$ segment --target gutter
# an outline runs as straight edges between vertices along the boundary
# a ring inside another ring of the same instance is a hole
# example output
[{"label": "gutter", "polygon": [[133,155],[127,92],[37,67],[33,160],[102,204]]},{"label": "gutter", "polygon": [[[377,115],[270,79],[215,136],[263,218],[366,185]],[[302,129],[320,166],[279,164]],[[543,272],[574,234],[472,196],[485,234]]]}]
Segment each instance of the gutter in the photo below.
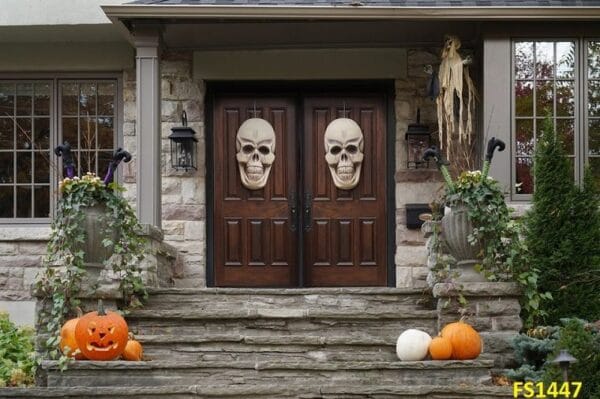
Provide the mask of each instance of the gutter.
[{"label": "gutter", "polygon": [[600,20],[600,6],[566,7],[401,7],[375,6],[297,6],[275,5],[163,5],[126,4],[122,5],[106,5],[101,7],[110,20],[123,19],[176,19],[265,20],[384,20],[467,20],[490,21],[516,20],[551,21],[567,21],[571,20],[586,21]]}]

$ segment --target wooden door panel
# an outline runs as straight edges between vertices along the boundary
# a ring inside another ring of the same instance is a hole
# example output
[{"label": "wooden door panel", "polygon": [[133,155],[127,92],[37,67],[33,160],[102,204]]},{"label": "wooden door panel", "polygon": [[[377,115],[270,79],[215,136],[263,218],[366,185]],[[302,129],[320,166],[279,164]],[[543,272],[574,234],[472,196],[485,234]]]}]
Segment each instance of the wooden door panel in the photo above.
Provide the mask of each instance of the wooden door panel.
[{"label": "wooden door panel", "polygon": [[[215,99],[213,126],[214,157],[213,161],[214,179],[214,256],[215,284],[219,286],[251,286],[284,287],[297,285],[297,233],[290,231],[288,198],[297,188],[296,170],[297,162],[295,141],[295,102],[287,98],[258,98],[246,96],[222,96]],[[269,121],[276,132],[275,158],[266,186],[259,190],[248,190],[241,183],[236,156],[236,134],[242,122],[253,117],[260,117]]]},{"label": "wooden door panel", "polygon": [[[387,285],[386,250],[386,199],[385,102],[382,96],[363,96],[359,97],[307,97],[304,102],[305,140],[303,157],[304,189],[313,196],[312,205],[312,223],[309,230],[305,232],[304,251],[306,284],[310,286],[336,286]],[[340,190],[334,184],[325,158],[324,133],[327,126],[333,119],[344,116],[353,119],[360,125],[364,136],[364,157],[359,185],[351,190]]]}]

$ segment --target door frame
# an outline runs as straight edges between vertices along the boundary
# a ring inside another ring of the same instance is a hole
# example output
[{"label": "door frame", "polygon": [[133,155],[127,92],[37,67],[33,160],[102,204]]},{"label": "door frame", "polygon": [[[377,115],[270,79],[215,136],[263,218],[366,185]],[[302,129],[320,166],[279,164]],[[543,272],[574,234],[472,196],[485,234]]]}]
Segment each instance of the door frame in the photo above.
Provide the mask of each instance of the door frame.
[{"label": "door frame", "polygon": [[[206,174],[205,178],[206,216],[206,266],[205,275],[207,287],[215,287],[214,240],[214,176],[213,163],[214,159],[213,122],[213,113],[216,94],[255,94],[259,91],[261,96],[281,95],[288,95],[296,99],[297,107],[301,109],[302,95],[326,92],[333,92],[350,95],[358,95],[368,93],[381,93],[384,97],[384,104],[386,111],[386,208],[386,252],[387,287],[396,287],[396,269],[394,259],[396,244],[395,234],[396,226],[395,179],[396,162],[395,155],[395,141],[396,137],[394,104],[395,96],[395,89],[394,80],[332,80],[290,81],[207,81],[204,105],[205,125],[205,166]],[[300,255],[298,267],[298,289],[305,286],[303,266],[303,260]],[[297,132],[303,126],[303,117],[298,117],[296,124]],[[302,234],[298,247],[301,256],[303,245]],[[303,145],[303,139],[296,137],[298,148]]]}]

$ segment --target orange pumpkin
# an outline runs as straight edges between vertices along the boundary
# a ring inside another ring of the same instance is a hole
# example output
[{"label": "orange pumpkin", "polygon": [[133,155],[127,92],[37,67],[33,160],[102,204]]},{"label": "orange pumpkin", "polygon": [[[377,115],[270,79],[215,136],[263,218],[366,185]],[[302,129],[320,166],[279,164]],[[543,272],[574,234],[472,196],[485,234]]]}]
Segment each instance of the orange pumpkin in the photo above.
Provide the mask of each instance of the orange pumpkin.
[{"label": "orange pumpkin", "polygon": [[[75,328],[78,322],[82,315],[82,312],[80,308],[77,308],[77,317],[69,320],[62,326],[60,333],[60,341],[59,345],[61,352],[65,354],[78,360],[82,360],[85,359],[78,346],[75,337]],[[68,348],[68,354],[67,351],[67,346]]]},{"label": "orange pumpkin", "polygon": [[118,358],[123,352],[127,343],[128,337],[128,327],[126,321],[118,314],[114,312],[105,312],[101,299],[98,302],[98,311],[88,313],[80,318],[75,328],[75,337],[78,347],[86,358],[90,360],[110,360]]},{"label": "orange pumpkin", "polygon": [[136,361],[141,361],[143,354],[143,348],[140,342],[134,339],[133,333],[129,333],[129,339],[122,354],[123,360]]},{"label": "orange pumpkin", "polygon": [[449,339],[439,336],[434,338],[431,342],[429,347],[429,351],[430,355],[433,360],[446,360],[451,359],[452,355],[453,349],[452,345]]},{"label": "orange pumpkin", "polygon": [[462,321],[458,321],[447,325],[443,328],[440,334],[443,337],[448,339],[452,346],[452,358],[459,360],[467,360],[477,358],[481,352],[482,346],[481,338],[475,329],[468,324]]}]

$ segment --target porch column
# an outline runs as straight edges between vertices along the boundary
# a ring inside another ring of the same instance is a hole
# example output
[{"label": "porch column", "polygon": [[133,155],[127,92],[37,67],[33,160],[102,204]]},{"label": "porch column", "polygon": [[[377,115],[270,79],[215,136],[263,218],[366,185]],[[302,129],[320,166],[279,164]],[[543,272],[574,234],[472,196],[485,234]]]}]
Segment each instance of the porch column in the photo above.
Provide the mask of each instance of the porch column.
[{"label": "porch column", "polygon": [[140,223],[161,227],[161,147],[160,72],[159,68],[160,36],[159,26],[136,26],[134,33],[134,43],[136,50],[136,95],[137,119],[136,123],[137,151],[137,212]]}]

